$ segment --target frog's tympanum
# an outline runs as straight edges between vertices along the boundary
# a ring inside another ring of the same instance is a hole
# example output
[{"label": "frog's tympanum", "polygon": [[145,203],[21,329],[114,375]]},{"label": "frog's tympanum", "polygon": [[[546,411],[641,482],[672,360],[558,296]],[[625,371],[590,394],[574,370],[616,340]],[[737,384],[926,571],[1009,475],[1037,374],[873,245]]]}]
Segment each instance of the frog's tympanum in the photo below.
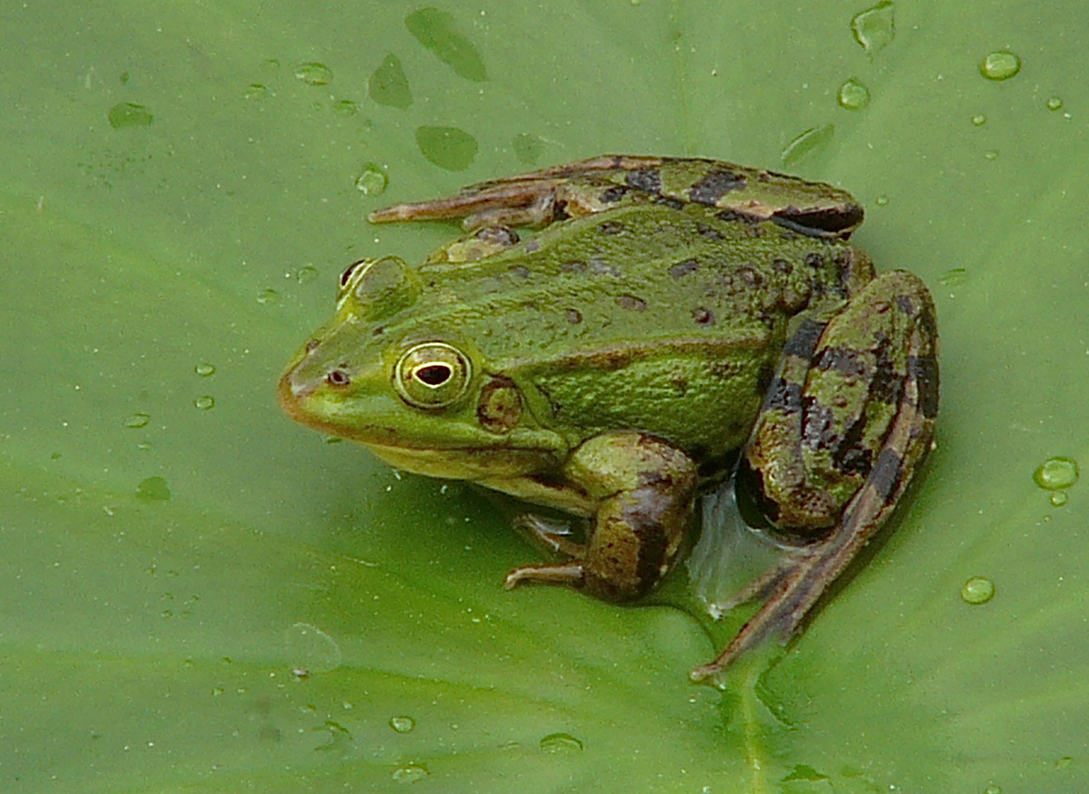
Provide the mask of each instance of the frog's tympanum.
[{"label": "frog's tympanum", "polygon": [[[737,471],[780,538],[791,539],[799,549],[745,593],[767,600],[717,659],[691,672],[694,680],[714,676],[766,636],[790,637],[824,591],[888,517],[931,444],[939,399],[935,310],[926,286],[909,271],[875,274],[870,258],[847,242],[864,213],[852,196],[828,185],[713,160],[628,156],[604,156],[470,187],[454,197],[392,207],[373,213],[372,222],[462,218],[469,233],[440,248],[415,268],[393,256],[356,262],[341,275],[334,319],[307,342],[281,379],[278,397],[289,415],[315,429],[361,442],[394,467],[430,476],[465,480],[588,519],[584,542],[542,518],[528,514],[519,522],[562,560],[516,568],[506,577],[506,587],[532,582],[566,585],[608,601],[631,601],[647,594],[670,570],[683,544],[700,490]],[[542,229],[523,240],[515,225]]]}]

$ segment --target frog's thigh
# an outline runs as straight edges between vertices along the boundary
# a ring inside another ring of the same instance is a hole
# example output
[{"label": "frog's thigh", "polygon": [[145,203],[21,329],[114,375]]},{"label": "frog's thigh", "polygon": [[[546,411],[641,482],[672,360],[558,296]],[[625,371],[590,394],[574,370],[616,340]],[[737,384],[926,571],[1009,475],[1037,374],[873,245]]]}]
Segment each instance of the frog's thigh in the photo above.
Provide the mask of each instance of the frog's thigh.
[{"label": "frog's thigh", "polygon": [[508,587],[523,581],[569,584],[604,600],[619,601],[643,596],[667,572],[680,547],[690,519],[697,481],[696,465],[685,453],[661,439],[631,431],[599,435],[586,441],[572,455],[564,471],[569,481],[586,492],[597,505],[581,558],[556,565],[528,566],[514,570],[507,579]]},{"label": "frog's thigh", "polygon": [[772,520],[784,529],[821,534],[837,522],[843,508],[879,463],[892,424],[908,400],[915,404],[912,449],[890,450],[900,459],[920,456],[933,433],[933,419],[937,411],[937,372],[935,316],[932,300],[924,284],[910,272],[892,271],[873,280],[825,325],[806,319],[786,346],[777,381],[772,385],[746,452],[746,460],[763,493],[763,505]]}]

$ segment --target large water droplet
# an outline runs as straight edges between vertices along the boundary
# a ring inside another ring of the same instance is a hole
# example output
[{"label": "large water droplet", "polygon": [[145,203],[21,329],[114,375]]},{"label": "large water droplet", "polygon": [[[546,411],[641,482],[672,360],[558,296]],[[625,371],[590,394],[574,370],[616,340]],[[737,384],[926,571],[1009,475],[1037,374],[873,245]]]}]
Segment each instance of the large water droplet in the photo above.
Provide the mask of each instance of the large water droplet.
[{"label": "large water droplet", "polygon": [[474,45],[454,28],[454,18],[449,14],[436,8],[428,7],[408,14],[405,19],[406,28],[423,46],[432,52],[442,61],[452,68],[454,72],[463,78],[477,82],[482,82],[488,80],[485,66]]},{"label": "large water droplet", "polygon": [[168,501],[171,497],[171,493],[165,478],[156,476],[143,479],[138,485],[136,491],[136,496],[141,499],[147,501]]},{"label": "large water droplet", "polygon": [[279,293],[275,290],[270,288],[262,289],[258,294],[257,299],[257,303],[264,305],[275,305],[279,303],[280,297]]},{"label": "large water droplet", "polygon": [[381,105],[405,109],[412,105],[413,99],[407,76],[402,68],[400,60],[392,54],[388,54],[378,68],[373,72],[368,81],[369,96],[374,101]]},{"label": "large water droplet", "polygon": [[871,57],[891,43],[895,36],[894,13],[894,2],[886,0],[856,15],[851,21],[851,28],[856,40]]},{"label": "large water droplet", "polygon": [[803,132],[792,140],[781,152],[781,159],[784,165],[792,165],[815,152],[825,149],[834,137],[834,124],[827,124],[821,127],[811,128]]},{"label": "large water droplet", "polygon": [[214,398],[208,395],[204,395],[196,398],[193,403],[195,408],[202,410],[208,410],[214,407],[215,403]]},{"label": "large water droplet", "polygon": [[323,64],[316,62],[300,63],[295,69],[295,77],[306,84],[318,86],[329,84],[333,79],[333,74],[331,70]]},{"label": "large water droplet", "polygon": [[1016,54],[1006,51],[996,51],[987,55],[980,64],[980,73],[988,79],[998,81],[1006,80],[1015,76],[1020,71],[1021,61]]},{"label": "large water droplet", "polygon": [[1060,97],[1054,96],[1049,98],[1047,102],[1047,109],[1054,111],[1061,109],[1063,106],[1063,101]]},{"label": "large water droplet", "polygon": [[145,427],[150,422],[150,415],[143,413],[135,413],[125,420],[125,427],[137,429]]},{"label": "large water droplet", "polygon": [[108,120],[111,127],[118,129],[141,127],[149,126],[153,120],[153,115],[145,106],[132,103],[120,103],[110,108],[108,112]]},{"label": "large water droplet", "polygon": [[423,765],[410,764],[400,767],[392,773],[392,779],[400,783],[413,783],[421,781],[427,778],[429,773]]},{"label": "large water droplet", "polygon": [[416,134],[417,145],[426,159],[443,169],[451,171],[465,170],[472,162],[478,150],[478,143],[472,135],[456,127],[442,127],[422,126],[417,129]]},{"label": "large water droplet", "polygon": [[315,267],[308,265],[299,269],[296,274],[296,279],[299,284],[306,284],[315,280],[319,276],[319,271]]},{"label": "large water droplet", "polygon": [[540,740],[539,745],[542,752],[557,754],[565,754],[581,752],[583,749],[583,743],[575,737],[567,733],[559,732],[547,735]]},{"label": "large water droplet", "polygon": [[406,716],[395,716],[389,719],[389,723],[392,729],[397,732],[403,734],[411,732],[414,728],[416,723],[413,718]]},{"label": "large water droplet", "polygon": [[342,661],[342,652],[335,640],[316,626],[307,623],[299,622],[284,631],[284,639],[287,651],[287,657],[292,667],[306,670],[312,673],[328,672],[339,667]]},{"label": "large water droplet", "polygon": [[865,108],[870,102],[870,93],[866,86],[852,78],[846,81],[840,86],[837,97],[839,105],[849,110],[857,110]]},{"label": "large water droplet", "polygon": [[1079,469],[1076,460],[1063,457],[1054,457],[1045,461],[1033,474],[1033,479],[1040,488],[1051,490],[1059,490],[1068,488],[1075,484],[1079,477]]},{"label": "large water droplet", "polygon": [[971,120],[973,125],[977,126],[981,126],[985,124],[987,120],[986,115],[982,114],[978,114],[973,116]]},{"label": "large water droplet", "polygon": [[376,196],[382,193],[386,188],[388,181],[387,176],[377,164],[373,163],[366,163],[361,172],[355,181],[355,186],[363,195],[372,196]]},{"label": "large water droplet", "polygon": [[194,372],[201,377],[207,377],[212,375],[216,372],[214,365],[207,363],[200,363],[194,367]]},{"label": "large water droplet", "polygon": [[963,584],[961,591],[961,597],[967,603],[973,605],[978,605],[986,603],[992,599],[995,593],[995,588],[994,584],[990,579],[976,576],[969,579]]}]

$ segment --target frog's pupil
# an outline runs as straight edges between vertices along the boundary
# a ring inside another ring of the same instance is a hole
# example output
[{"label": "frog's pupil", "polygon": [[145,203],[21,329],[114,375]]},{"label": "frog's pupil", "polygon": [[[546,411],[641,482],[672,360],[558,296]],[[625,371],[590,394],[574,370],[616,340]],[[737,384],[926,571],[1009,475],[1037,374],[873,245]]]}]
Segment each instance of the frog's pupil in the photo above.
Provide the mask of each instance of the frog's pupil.
[{"label": "frog's pupil", "polygon": [[415,373],[416,378],[425,384],[432,387],[436,387],[441,385],[448,381],[452,375],[452,370],[450,366],[445,364],[432,364],[418,368]]}]

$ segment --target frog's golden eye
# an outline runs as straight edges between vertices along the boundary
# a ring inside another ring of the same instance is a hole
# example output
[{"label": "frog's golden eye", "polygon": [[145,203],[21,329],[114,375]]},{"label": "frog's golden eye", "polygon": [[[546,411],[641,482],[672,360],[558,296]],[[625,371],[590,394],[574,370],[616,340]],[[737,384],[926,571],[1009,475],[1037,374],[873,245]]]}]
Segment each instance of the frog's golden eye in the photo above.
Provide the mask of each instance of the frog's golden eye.
[{"label": "frog's golden eye", "polygon": [[440,409],[451,405],[465,393],[471,380],[472,370],[470,361],[463,353],[448,344],[440,342],[426,342],[414,346],[403,354],[394,370],[393,381],[399,396],[408,404],[414,407],[426,409]]}]

